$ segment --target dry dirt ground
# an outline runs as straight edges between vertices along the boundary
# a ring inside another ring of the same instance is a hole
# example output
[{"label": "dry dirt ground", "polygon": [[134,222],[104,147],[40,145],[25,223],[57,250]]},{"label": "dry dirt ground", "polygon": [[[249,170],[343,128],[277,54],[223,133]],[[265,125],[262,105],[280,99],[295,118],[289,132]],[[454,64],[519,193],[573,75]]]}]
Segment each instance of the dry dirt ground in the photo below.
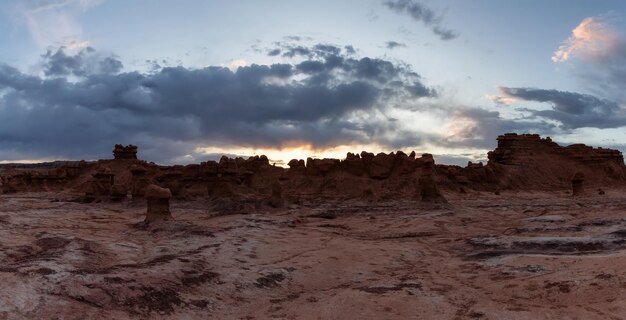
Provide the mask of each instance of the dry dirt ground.
[{"label": "dry dirt ground", "polygon": [[146,204],[140,201],[85,204],[68,201],[70,196],[50,193],[2,195],[0,201],[0,319],[429,319],[626,319],[626,190],[607,190],[607,194],[573,198],[562,191],[551,193],[474,193],[448,196],[449,205],[427,206],[411,201],[373,203],[353,201],[290,204],[284,209],[243,209],[247,214],[219,214],[208,201],[172,202],[173,222],[149,227],[141,226]]}]

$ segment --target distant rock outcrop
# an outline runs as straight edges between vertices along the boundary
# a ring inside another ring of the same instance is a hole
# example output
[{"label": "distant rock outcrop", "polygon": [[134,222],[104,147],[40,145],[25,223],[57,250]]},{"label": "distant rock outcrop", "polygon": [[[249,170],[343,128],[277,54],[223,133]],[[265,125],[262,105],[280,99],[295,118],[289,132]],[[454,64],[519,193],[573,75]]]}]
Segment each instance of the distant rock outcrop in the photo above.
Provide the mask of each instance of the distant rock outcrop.
[{"label": "distant rock outcrop", "polygon": [[114,159],[119,160],[137,159],[137,146],[132,145],[124,146],[120,144],[116,144],[113,151]]},{"label": "distant rock outcrop", "polygon": [[624,159],[622,153],[617,150],[602,148],[595,148],[581,144],[575,144],[563,147],[552,141],[550,137],[542,138],[537,134],[525,134],[507,133],[497,137],[498,145],[495,150],[488,153],[489,160],[499,164],[512,165],[518,165],[528,163],[536,155],[556,155],[560,156],[594,166],[611,165],[615,165],[624,166]]},{"label": "distant rock outcrop", "polygon": [[0,169],[1,193],[73,190],[85,194],[86,201],[103,200],[121,201],[130,193],[134,199],[144,197],[150,184],[156,184],[167,189],[172,197],[180,199],[208,198],[213,203],[237,203],[245,200],[246,206],[233,205],[228,208],[254,208],[258,205],[267,204],[273,207],[282,207],[287,200],[294,205],[302,201],[319,201],[325,199],[357,199],[367,201],[383,201],[391,199],[416,199],[427,202],[444,202],[450,193],[470,195],[478,191],[503,194],[509,190],[572,190],[576,194],[580,194],[572,177],[577,173],[584,175],[584,187],[590,190],[626,185],[626,171],[622,153],[616,150],[589,147],[579,144],[562,147],[548,138],[542,138],[538,135],[509,133],[498,137],[498,147],[488,154],[488,164],[468,162],[466,167],[436,164],[432,155],[426,153],[417,158],[415,152],[408,154],[402,151],[375,154],[370,152],[348,153],[345,159],[322,159],[290,160],[288,169],[272,165],[266,156],[228,158],[224,156],[218,161],[207,161],[199,164],[164,166],[137,160],[137,146],[115,145],[114,160],[59,162],[43,164],[41,168],[34,165],[22,166],[13,164]]}]

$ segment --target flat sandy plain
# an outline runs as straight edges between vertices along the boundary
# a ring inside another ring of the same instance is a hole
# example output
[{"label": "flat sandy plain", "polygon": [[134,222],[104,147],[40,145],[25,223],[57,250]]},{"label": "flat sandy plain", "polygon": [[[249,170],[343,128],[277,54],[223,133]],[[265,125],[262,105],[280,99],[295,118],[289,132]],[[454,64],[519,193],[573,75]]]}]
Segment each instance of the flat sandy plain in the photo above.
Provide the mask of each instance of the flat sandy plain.
[{"label": "flat sandy plain", "polygon": [[67,194],[27,193],[0,196],[0,319],[356,319],[626,319],[626,190],[614,189],[602,196],[593,194],[574,199],[566,190],[550,193],[490,193],[446,194],[450,204],[426,206],[414,201],[365,202],[353,201],[324,201],[286,205],[284,209],[252,208],[229,214],[213,209],[225,205],[206,201],[172,201],[173,222],[145,227],[141,222],[145,213],[145,201],[129,200],[119,203],[76,203]]}]

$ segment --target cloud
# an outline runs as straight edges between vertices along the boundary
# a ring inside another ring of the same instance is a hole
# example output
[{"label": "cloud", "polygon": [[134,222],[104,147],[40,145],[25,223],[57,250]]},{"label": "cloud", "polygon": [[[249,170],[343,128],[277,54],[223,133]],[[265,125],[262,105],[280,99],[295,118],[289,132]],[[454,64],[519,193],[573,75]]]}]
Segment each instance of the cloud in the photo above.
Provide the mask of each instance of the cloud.
[{"label": "cloud", "polygon": [[146,73],[125,70],[117,57],[86,48],[74,54],[68,54],[63,48],[49,51],[42,56],[43,76],[30,75],[8,65],[0,65],[0,148],[21,159],[36,158],[97,158],[110,156],[110,147],[117,143],[132,143],[140,146],[143,158],[165,163],[197,154],[196,149],[203,146],[236,146],[277,148],[293,145],[306,144],[316,148],[355,143],[371,143],[392,144],[400,127],[387,123],[382,116],[392,105],[418,103],[419,99],[436,97],[437,92],[423,83],[418,74],[405,65],[378,58],[354,57],[351,49],[326,44],[300,48],[291,63],[253,64],[228,67],[210,66],[204,68],[166,67]]},{"label": "cloud", "polygon": [[447,134],[434,141],[439,145],[454,148],[471,148],[494,149],[497,136],[507,132],[530,132],[542,134],[550,134],[554,133],[556,126],[545,121],[538,121],[526,119],[506,119],[497,111],[486,110],[478,107],[464,107],[449,112],[449,116],[451,120],[446,127]]},{"label": "cloud", "polygon": [[406,44],[394,41],[389,41],[385,43],[386,48],[389,49],[402,48],[406,48],[407,46]]},{"label": "cloud", "polygon": [[440,38],[440,39],[445,41],[457,38],[459,34],[457,31],[447,28],[442,25],[442,18],[436,14],[433,10],[418,1],[412,0],[389,0],[382,2],[386,7],[399,14],[407,15],[414,20],[422,23],[426,26],[431,28],[432,32]]},{"label": "cloud", "polygon": [[532,117],[541,118],[557,121],[561,123],[565,129],[573,129],[586,127],[599,128],[614,128],[626,126],[626,110],[617,103],[613,101],[596,97],[592,95],[565,91],[528,88],[519,88],[499,87],[501,96],[496,99],[513,99],[519,101],[529,101],[547,103],[551,105],[551,110],[519,109],[530,113]]},{"label": "cloud", "polygon": [[551,58],[553,62],[564,62],[573,58],[578,58],[599,61],[610,59],[616,55],[624,59],[626,47],[624,42],[616,31],[611,29],[608,24],[607,20],[601,17],[587,17],[577,27],[572,30],[572,34],[559,48]]},{"label": "cloud", "polygon": [[44,61],[42,65],[45,76],[67,76],[71,75],[81,77],[93,74],[115,74],[121,71],[123,67],[123,63],[114,56],[105,56],[95,51],[93,48],[89,47],[81,50],[75,55],[67,55],[62,47],[53,52],[49,49],[43,57]]},{"label": "cloud", "polygon": [[623,30],[616,29],[612,25],[610,15],[591,17],[586,18],[572,31],[572,35],[562,44],[552,57],[553,62],[561,64],[567,64],[574,75],[581,80],[588,90],[596,94],[624,103],[626,102],[626,93],[623,89],[626,85],[626,35]]},{"label": "cloud", "polygon": [[26,27],[35,43],[43,48],[51,45],[60,46],[64,46],[68,49],[81,49],[89,46],[89,41],[83,38],[83,31],[81,26],[78,22],[78,16],[88,10],[104,2],[106,0],[27,0],[18,2],[9,10],[11,18],[16,25]]}]

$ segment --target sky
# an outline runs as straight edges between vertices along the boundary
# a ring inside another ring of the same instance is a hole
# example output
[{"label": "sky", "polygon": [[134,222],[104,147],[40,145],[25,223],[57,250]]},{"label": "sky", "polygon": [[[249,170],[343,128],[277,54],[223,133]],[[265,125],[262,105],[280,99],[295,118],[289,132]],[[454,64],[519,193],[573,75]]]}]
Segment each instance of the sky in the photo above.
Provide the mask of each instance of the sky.
[{"label": "sky", "polygon": [[437,163],[466,165],[467,161],[485,161],[489,150],[496,148],[496,136],[507,132],[538,133],[564,145],[575,143],[626,150],[626,1],[538,0],[514,1],[488,0],[327,0],[309,1],[265,0],[203,1],[181,0],[4,0],[0,7],[0,162],[32,162],[56,160],[110,158],[115,143],[139,145],[139,158],[162,164],[196,163],[226,155],[248,156],[265,154],[280,166],[294,158],[319,157],[345,158],[346,152],[389,152],[397,150],[434,153]]}]

